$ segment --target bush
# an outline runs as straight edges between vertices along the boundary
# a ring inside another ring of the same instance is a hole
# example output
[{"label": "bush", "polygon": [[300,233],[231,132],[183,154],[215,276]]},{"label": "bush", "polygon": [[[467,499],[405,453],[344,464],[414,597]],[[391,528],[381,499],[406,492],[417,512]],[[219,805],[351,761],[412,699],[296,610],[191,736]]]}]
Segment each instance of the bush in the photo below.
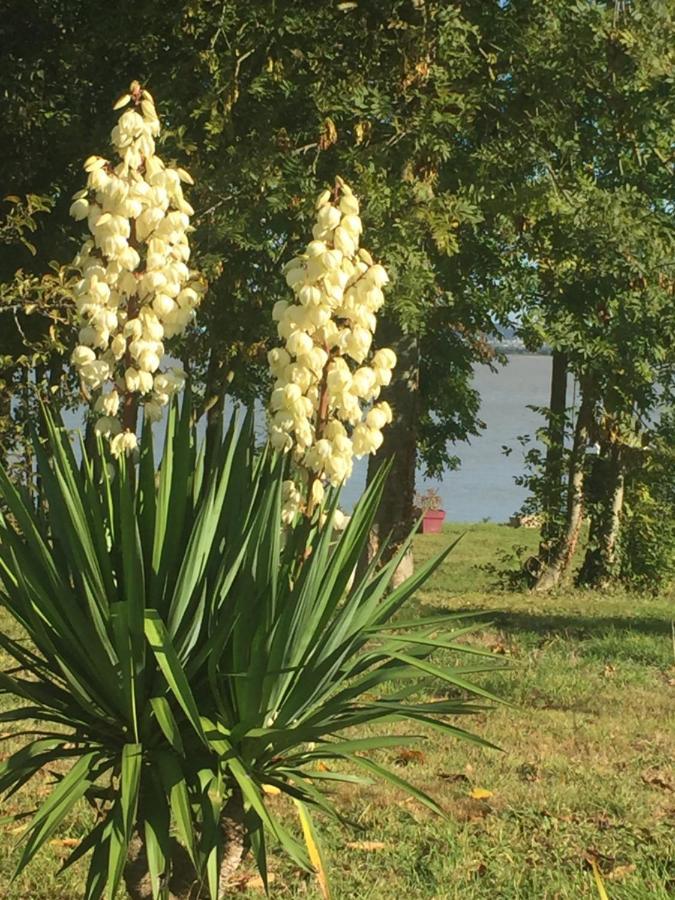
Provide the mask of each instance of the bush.
[{"label": "bush", "polygon": [[675,413],[669,412],[664,415],[648,449],[642,450],[638,464],[630,468],[626,478],[624,514],[620,541],[619,574],[624,583],[637,590],[657,593],[669,584],[675,576]]}]

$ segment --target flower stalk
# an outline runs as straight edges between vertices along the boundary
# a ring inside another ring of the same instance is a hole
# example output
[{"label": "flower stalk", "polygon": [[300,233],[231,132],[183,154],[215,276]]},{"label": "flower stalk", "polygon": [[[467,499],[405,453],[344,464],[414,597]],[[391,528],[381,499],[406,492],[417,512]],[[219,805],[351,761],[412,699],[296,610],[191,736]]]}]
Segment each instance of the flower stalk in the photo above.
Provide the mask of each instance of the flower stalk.
[{"label": "flower stalk", "polygon": [[91,155],[84,164],[88,184],[75,194],[69,211],[76,220],[86,220],[89,233],[73,263],[81,275],[74,292],[80,321],[79,342],[72,355],[87,398],[95,397],[94,407],[99,416],[95,424],[95,433],[108,437],[114,455],[135,449],[137,416],[140,405],[149,421],[158,421],[171,396],[182,389],[186,377],[179,367],[162,368],[166,339],[181,334],[194,316],[205,288],[196,273],[188,268],[190,217],[194,211],[183,195],[183,184],[194,183],[186,170],[165,164],[156,153],[155,140],[161,130],[152,96],[138,82],[132,82],[128,92],[120,97],[113,108],[124,109],[110,135],[117,161]]},{"label": "flower stalk", "polygon": [[352,473],[353,459],[376,452],[383,442],[382,429],[392,420],[392,412],[387,402],[377,402],[381,388],[389,383],[397,358],[389,348],[370,353],[377,314],[384,301],[383,288],[389,281],[386,271],[360,244],[362,229],[358,200],[343,179],[337,177],[334,191],[324,190],[317,200],[313,238],[304,251],[285,266],[285,280],[294,293],[294,302],[279,301],[272,311],[283,346],[270,351],[268,359],[275,382],[271,397],[270,441],[278,451],[291,454],[305,488],[291,479],[284,484],[284,520],[290,522],[297,513],[311,514],[315,506],[323,500],[325,485],[341,485]]}]

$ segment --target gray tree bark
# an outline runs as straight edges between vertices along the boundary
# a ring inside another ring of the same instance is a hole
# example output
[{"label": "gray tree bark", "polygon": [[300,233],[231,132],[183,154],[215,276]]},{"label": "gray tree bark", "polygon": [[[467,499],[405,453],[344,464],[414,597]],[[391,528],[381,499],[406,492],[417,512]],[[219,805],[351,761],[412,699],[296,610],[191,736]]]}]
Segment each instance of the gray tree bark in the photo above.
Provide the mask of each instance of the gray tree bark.
[{"label": "gray tree bark", "polygon": [[[240,791],[235,790],[223,809],[220,822],[224,847],[219,876],[219,897],[226,897],[231,886],[232,878],[246,854],[248,846],[245,828],[243,803]],[[165,900],[207,900],[208,892],[194,868],[187,852],[176,840],[172,838],[170,871],[166,873],[165,890]],[[152,900],[152,891],[146,850],[143,836],[138,830],[134,833],[129,849],[124,874],[124,879],[130,900]]]},{"label": "gray tree bark", "polygon": [[553,351],[552,360],[548,432],[548,443],[545,464],[545,493],[543,499],[544,526],[538,556],[544,561],[552,544],[558,535],[559,527],[558,515],[562,505],[564,489],[563,479],[564,473],[564,449],[566,418],[567,386],[567,356],[559,351]]},{"label": "gray tree bark", "polygon": [[611,579],[616,565],[624,496],[625,471],[624,456],[621,446],[613,441],[608,447],[597,485],[598,496],[596,509],[592,517],[589,544],[577,581],[580,584],[598,588],[607,584]]},{"label": "gray tree bark", "polygon": [[588,380],[581,380],[581,399],[570,456],[568,475],[566,521],[562,533],[549,552],[548,559],[544,561],[536,577],[533,589],[538,592],[550,591],[558,584],[569,568],[577,543],[583,519],[584,509],[585,455],[593,423],[594,398]]}]

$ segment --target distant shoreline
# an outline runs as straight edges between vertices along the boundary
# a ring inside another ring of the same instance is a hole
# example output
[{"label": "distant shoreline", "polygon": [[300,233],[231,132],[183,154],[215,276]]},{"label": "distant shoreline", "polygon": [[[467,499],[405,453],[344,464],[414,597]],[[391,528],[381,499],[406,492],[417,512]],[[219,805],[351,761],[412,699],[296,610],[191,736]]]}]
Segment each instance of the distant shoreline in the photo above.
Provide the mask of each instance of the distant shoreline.
[{"label": "distant shoreline", "polygon": [[550,347],[545,347],[537,351],[531,351],[519,343],[503,342],[491,345],[496,351],[504,353],[508,356],[513,355],[520,356],[524,355],[531,356],[540,356],[547,357],[552,355],[552,351]]}]

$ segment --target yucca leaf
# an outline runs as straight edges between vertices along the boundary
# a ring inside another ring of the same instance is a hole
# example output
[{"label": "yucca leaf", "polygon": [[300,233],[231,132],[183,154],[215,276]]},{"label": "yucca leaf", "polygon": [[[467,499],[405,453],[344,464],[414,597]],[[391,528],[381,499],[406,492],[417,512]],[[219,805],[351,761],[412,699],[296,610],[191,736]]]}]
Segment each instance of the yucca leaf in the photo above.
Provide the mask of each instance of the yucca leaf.
[{"label": "yucca leaf", "polygon": [[119,663],[122,690],[126,701],[126,710],[128,722],[137,741],[139,736],[139,730],[136,703],[136,680],[134,648],[131,640],[128,603],[119,602],[112,605],[110,611],[112,630]]},{"label": "yucca leaf", "polygon": [[265,830],[261,817],[251,808],[245,809],[244,820],[246,831],[250,841],[252,853],[266,893],[269,891],[269,883],[267,866]]},{"label": "yucca leaf", "polygon": [[[451,635],[451,640],[440,638],[432,638],[427,635],[411,634],[402,634],[400,635],[387,635],[382,645],[382,649],[386,652],[397,645],[408,645],[412,644],[429,648],[430,652],[439,649],[450,650],[476,656],[481,656],[495,660],[495,654],[490,650],[465,644],[459,644],[454,641],[455,634]],[[474,626],[461,630],[460,635],[476,632],[481,626]]]},{"label": "yucca leaf", "polygon": [[109,827],[106,820],[102,819],[81,839],[79,843],[66,858],[58,872],[60,874],[67,870],[72,865],[77,862],[96,846],[101,840],[106,827]]},{"label": "yucca leaf", "polygon": [[417,721],[448,736],[475,744],[493,750],[501,751],[499,746],[471,732],[434,717],[417,713],[413,711],[409,711],[400,717],[403,721],[412,720]]},{"label": "yucca leaf", "polygon": [[255,812],[264,824],[275,836],[289,856],[303,869],[311,870],[311,865],[302,847],[267,807],[261,794],[259,787],[246,771],[240,761],[235,758],[229,758],[226,763],[233,776],[242,792],[245,801]]},{"label": "yucca leaf", "polygon": [[23,870],[44,843],[49,839],[72,808],[82,797],[100,773],[96,771],[96,763],[100,758],[100,751],[93,751],[83,755],[72,767],[64,777],[53,789],[47,799],[43,801],[29,827],[26,845],[15,870],[15,877]]},{"label": "yucca leaf", "polygon": [[143,831],[154,900],[160,897],[161,881],[167,870],[170,853],[170,825],[171,819],[165,793],[155,775],[152,772],[145,785],[146,795],[142,811],[145,826]]},{"label": "yucca leaf", "polygon": [[500,611],[494,610],[470,609],[472,610],[459,610],[454,612],[444,613],[424,618],[418,618],[400,621],[395,618],[385,623],[368,628],[370,632],[377,633],[414,628],[422,629],[425,628],[437,628],[449,621],[466,618],[482,618],[490,615],[494,616]]},{"label": "yucca leaf", "polygon": [[119,468],[117,503],[120,520],[120,542],[122,569],[121,575],[123,579],[123,600],[126,605],[130,639],[133,651],[135,673],[141,672],[144,666],[145,643],[143,639],[145,602],[145,567],[139,531],[134,507],[133,488],[134,471],[127,466],[126,459],[122,455]]},{"label": "yucca leaf", "polygon": [[112,828],[110,833],[108,871],[106,886],[106,894],[109,900],[113,900],[120,882],[127,858],[128,847],[136,821],[142,760],[142,746],[138,744],[125,744],[122,750],[119,794],[112,811]]},{"label": "yucca leaf", "polygon": [[152,561],[157,510],[155,466],[153,432],[152,425],[145,420],[142,432],[140,446],[137,489],[135,499],[136,506],[135,515],[137,520],[144,563],[144,577],[147,584],[153,578]]},{"label": "yucca leaf", "polygon": [[[421,735],[379,735],[374,737],[362,738],[338,742],[327,741],[304,753],[305,758],[334,758],[339,756],[351,758],[352,754],[392,747],[398,748],[404,746],[418,743],[425,738]],[[290,755],[286,760],[292,760],[294,755]]]},{"label": "yucca leaf", "polygon": [[499,697],[475,684],[468,682],[451,669],[443,668],[410,655],[399,653],[391,653],[392,657],[426,674],[473,694],[484,697],[496,703],[510,705],[504,699]]},{"label": "yucca leaf", "polygon": [[324,855],[308,810],[305,804],[296,799],[294,800],[298,813],[310,861],[316,872],[321,893],[324,900],[330,900],[331,894],[326,865],[324,861]]},{"label": "yucca leaf", "polygon": [[157,611],[148,609],[145,613],[145,631],[146,637],[169,687],[197,734],[208,747],[208,743],[202,727],[197,705],[184,672],[163,621]]},{"label": "yucca leaf", "polygon": [[390,770],[374,761],[360,756],[352,756],[351,761],[360,767],[369,771],[416,799],[425,806],[435,813],[443,818],[447,818],[447,814],[444,811],[433,798]]},{"label": "yucca leaf", "polygon": [[195,831],[192,814],[188,788],[178,756],[171,752],[161,752],[156,755],[161,783],[165,794],[169,797],[172,814],[175,822],[178,835],[186,848],[194,865],[197,866]]},{"label": "yucca leaf", "polygon": [[171,746],[179,755],[184,756],[185,752],[179,728],[167,699],[163,696],[158,696],[150,699],[150,703],[156,719],[164,735]]},{"label": "yucca leaf", "polygon": [[14,793],[18,785],[26,782],[45,766],[58,760],[81,755],[83,750],[67,746],[65,737],[51,738],[42,737],[27,744],[0,763],[0,794],[10,790]]},{"label": "yucca leaf", "polygon": [[101,900],[106,887],[108,867],[110,836],[112,828],[111,821],[107,820],[104,824],[98,843],[94,845],[87,876],[83,900]]},{"label": "yucca leaf", "polygon": [[218,900],[220,867],[219,866],[219,826],[221,806],[219,777],[213,775],[212,771],[207,769],[198,774],[202,788],[200,796],[201,818],[201,831],[199,849],[202,863],[201,870],[206,873],[206,879],[210,900]]}]

